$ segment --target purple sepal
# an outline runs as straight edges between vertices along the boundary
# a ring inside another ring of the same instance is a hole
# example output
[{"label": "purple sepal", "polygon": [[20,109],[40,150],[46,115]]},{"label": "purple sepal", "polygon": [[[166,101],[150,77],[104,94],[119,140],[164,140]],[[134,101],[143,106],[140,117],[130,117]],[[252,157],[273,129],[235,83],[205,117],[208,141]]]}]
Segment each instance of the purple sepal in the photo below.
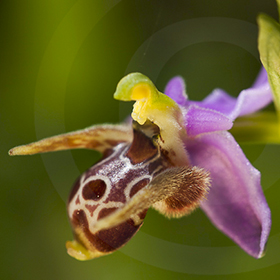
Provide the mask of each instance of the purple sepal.
[{"label": "purple sepal", "polygon": [[268,105],[272,100],[272,95],[268,81],[257,87],[252,87],[248,89],[241,91],[237,99],[230,96],[221,89],[217,89],[215,90],[201,102],[194,102],[198,105],[202,107],[218,111],[224,114],[230,118],[230,119],[235,120],[239,116],[241,116],[254,113],[254,112],[258,111]]},{"label": "purple sepal", "polygon": [[267,73],[264,67],[262,67],[258,74],[258,75],[255,81],[252,86],[252,88],[256,88],[259,87],[268,82],[268,78]]},{"label": "purple sepal", "polygon": [[185,93],[185,87],[183,79],[180,77],[176,77],[171,80],[167,85],[164,93],[174,100],[180,105],[186,108],[192,105],[196,105],[200,107],[217,111],[225,115],[232,120],[234,120],[239,116],[251,114],[263,108],[269,104],[273,99],[271,90],[268,81],[266,72],[264,68],[262,68],[255,82],[252,87],[241,91],[237,99],[229,95],[224,91],[220,89],[216,89],[203,100],[201,101],[189,101]]},{"label": "purple sepal", "polygon": [[212,184],[207,200],[203,202],[201,206],[213,223],[218,228],[232,239],[249,254],[257,258],[261,257],[264,253],[266,242],[269,235],[271,224],[271,215],[260,184],[260,173],[251,165],[230,133],[226,131],[232,127],[232,122],[239,116],[250,114],[262,109],[272,101],[272,93],[268,81],[266,72],[263,67],[252,87],[242,91],[236,99],[220,89],[216,89],[202,101],[189,101],[185,93],[185,87],[182,78],[176,77],[168,83],[165,93],[180,105],[185,119],[188,138],[186,146],[192,165],[198,166],[210,171]]},{"label": "purple sepal", "polygon": [[178,76],[176,76],[169,81],[165,88],[164,93],[174,100],[176,103],[182,106],[186,104],[188,98],[186,92],[186,88],[185,83],[182,77]]},{"label": "purple sepal", "polygon": [[202,133],[212,132],[216,131],[227,130],[231,129],[233,124],[231,120],[226,116],[220,112],[205,108],[200,107],[195,105],[190,105],[184,115],[186,123],[187,135],[190,137],[198,135]]},{"label": "purple sepal", "polygon": [[266,202],[260,183],[260,173],[252,166],[243,153],[240,147],[229,133],[225,131],[203,134],[187,141],[186,145],[192,164],[210,170],[212,185],[206,201],[202,203],[202,208],[216,227],[218,228],[232,239],[249,254],[256,258],[262,257],[270,230],[271,224],[270,210]]}]

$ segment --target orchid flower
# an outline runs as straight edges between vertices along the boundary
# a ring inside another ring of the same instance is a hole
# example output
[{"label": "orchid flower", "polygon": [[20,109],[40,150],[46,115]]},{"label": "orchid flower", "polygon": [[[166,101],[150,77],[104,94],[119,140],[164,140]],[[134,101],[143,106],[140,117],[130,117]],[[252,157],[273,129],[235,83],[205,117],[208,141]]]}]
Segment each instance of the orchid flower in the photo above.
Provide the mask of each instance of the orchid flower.
[{"label": "orchid flower", "polygon": [[191,164],[208,170],[211,175],[211,188],[206,201],[201,202],[201,207],[216,227],[227,235],[249,254],[257,258],[263,255],[271,224],[270,211],[263,194],[260,182],[260,173],[252,166],[231,134],[226,131],[232,128],[234,120],[238,117],[254,113],[266,106],[273,100],[265,69],[262,69],[256,81],[251,88],[242,91],[237,98],[233,98],[220,89],[216,89],[202,101],[189,101],[185,92],[185,86],[183,80],[179,77],[173,78],[166,87],[165,94],[174,99],[180,106],[183,112],[188,137],[185,143],[189,156]]},{"label": "orchid flower", "polygon": [[[74,235],[74,241],[66,243],[68,254],[80,260],[87,260],[111,253],[125,245],[141,227],[150,206],[169,218],[179,218],[189,214],[199,206],[217,228],[227,235],[251,256],[258,258],[263,257],[271,226],[271,214],[260,184],[260,172],[251,165],[233,136],[242,141],[273,143],[280,143],[280,48],[280,25],[268,16],[262,15],[257,19],[260,27],[259,44],[260,56],[264,67],[252,87],[242,91],[236,99],[220,89],[216,89],[202,101],[191,101],[186,94],[184,80],[180,77],[175,77],[167,85],[164,94],[159,92],[149,78],[139,73],[132,73],[122,79],[118,84],[114,97],[123,101],[135,101],[131,116],[134,121],[116,125],[96,125],[86,129],[49,138],[30,144],[16,147],[10,150],[10,155],[23,155],[78,148],[95,149],[103,154],[103,158],[80,176],[73,187],[68,200],[67,209]],[[273,101],[278,114],[259,111]],[[277,1],[280,8],[280,0]]]},{"label": "orchid flower", "polygon": [[98,125],[82,130],[49,138],[10,150],[10,155],[30,154],[77,148],[95,149],[103,154],[103,159],[94,165],[78,178],[70,194],[67,206],[69,218],[73,229],[75,240],[66,243],[68,254],[80,260],[87,260],[111,253],[126,244],[142,225],[148,209],[151,206],[167,217],[181,217],[189,214],[200,205],[213,223],[252,256],[258,258],[263,255],[271,224],[270,211],[260,186],[260,173],[249,163],[238,144],[227,130],[231,128],[235,119],[240,116],[256,112],[271,102],[272,96],[264,69],[251,89],[243,90],[237,99],[231,97],[221,90],[216,90],[201,102],[189,101],[185,91],[185,86],[182,78],[176,77],[169,82],[164,94],[159,92],[151,81],[145,76],[139,73],[133,73],[125,77],[118,83],[114,98],[125,101],[135,100],[132,115],[133,123],[129,122],[119,125]]}]

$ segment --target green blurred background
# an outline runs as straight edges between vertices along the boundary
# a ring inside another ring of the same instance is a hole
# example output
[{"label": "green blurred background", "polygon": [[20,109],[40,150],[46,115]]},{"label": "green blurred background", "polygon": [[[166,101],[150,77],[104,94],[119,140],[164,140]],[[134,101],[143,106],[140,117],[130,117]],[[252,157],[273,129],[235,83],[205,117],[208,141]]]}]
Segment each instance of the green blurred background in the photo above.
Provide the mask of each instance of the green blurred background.
[{"label": "green blurred background", "polygon": [[1,81],[0,85],[1,99],[0,123],[1,127],[1,260],[0,265],[1,279],[210,279],[280,279],[280,172],[280,147],[272,145],[242,145],[244,151],[253,164],[262,172],[262,184],[272,212],[273,224],[266,256],[262,259],[256,260],[246,254],[212,225],[201,210],[179,220],[169,220],[150,209],[140,232],[122,249],[111,255],[87,262],[80,262],[68,256],[65,247],[66,240],[73,240],[65,209],[65,200],[76,177],[100,158],[97,152],[83,150],[22,157],[8,157],[7,150],[14,146],[34,141],[40,138],[83,128],[96,123],[118,123],[131,111],[131,104],[121,104],[112,98],[117,83],[126,74],[132,71],[139,71],[151,77],[162,92],[168,80],[176,74],[186,78],[189,98],[200,100],[218,86],[235,96],[243,89],[251,85],[260,67],[257,50],[257,34],[256,17],[261,11],[278,18],[275,0],[186,0],[182,1],[114,0],[55,0],[18,0],[12,1],[2,0],[0,4],[1,38]]}]

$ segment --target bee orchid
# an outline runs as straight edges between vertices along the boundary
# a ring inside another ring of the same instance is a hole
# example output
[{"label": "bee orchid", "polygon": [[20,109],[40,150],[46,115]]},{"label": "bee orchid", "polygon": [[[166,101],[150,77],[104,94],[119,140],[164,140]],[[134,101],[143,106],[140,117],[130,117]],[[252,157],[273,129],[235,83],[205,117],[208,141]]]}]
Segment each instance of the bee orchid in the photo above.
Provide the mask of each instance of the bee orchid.
[{"label": "bee orchid", "polygon": [[271,225],[270,210],[266,202],[260,183],[260,172],[252,166],[233,137],[227,130],[231,129],[236,118],[254,113],[266,106],[272,101],[272,95],[268,81],[266,72],[263,68],[252,87],[242,91],[237,98],[233,98],[221,89],[216,89],[202,101],[189,101],[185,92],[185,86],[183,80],[178,77],[171,80],[166,87],[165,93],[179,104],[184,116],[186,130],[188,137],[184,143],[189,156],[191,165],[201,167],[210,172],[211,182],[211,189],[206,200],[201,203],[201,207],[216,227],[227,235],[249,254],[257,258],[261,257],[264,252]]},{"label": "bee orchid", "polygon": [[187,215],[200,206],[216,227],[227,235],[249,254],[258,259],[263,255],[271,224],[270,211],[260,185],[260,173],[250,163],[233,137],[227,130],[232,128],[234,120],[238,117],[256,112],[272,101],[272,96],[265,71],[262,71],[252,88],[242,91],[236,100],[221,90],[216,90],[201,102],[190,101],[185,92],[185,86],[181,77],[175,77],[169,82],[164,94],[159,92],[151,81],[145,76],[139,73],[133,73],[125,77],[119,82],[114,97],[123,101],[135,101],[132,114],[133,122],[116,125],[98,125],[82,130],[49,138],[10,150],[10,155],[19,155],[40,153],[68,149],[82,148],[98,150],[104,157],[79,177],[73,187],[67,203],[68,216],[73,229],[74,241],[66,243],[68,254],[80,260],[87,260],[111,253],[127,243],[142,225],[148,209],[152,207],[167,217],[181,217]]}]

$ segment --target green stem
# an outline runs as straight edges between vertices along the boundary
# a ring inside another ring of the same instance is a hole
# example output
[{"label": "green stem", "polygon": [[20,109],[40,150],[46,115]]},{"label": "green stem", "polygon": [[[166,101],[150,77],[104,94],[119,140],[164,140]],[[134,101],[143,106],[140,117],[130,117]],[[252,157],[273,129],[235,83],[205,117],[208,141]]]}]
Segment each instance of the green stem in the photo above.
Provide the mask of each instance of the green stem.
[{"label": "green stem", "polygon": [[280,144],[280,122],[278,117],[275,112],[263,111],[265,112],[260,112],[251,115],[238,118],[235,120],[233,128],[230,131],[237,141],[238,142],[244,144]]}]

